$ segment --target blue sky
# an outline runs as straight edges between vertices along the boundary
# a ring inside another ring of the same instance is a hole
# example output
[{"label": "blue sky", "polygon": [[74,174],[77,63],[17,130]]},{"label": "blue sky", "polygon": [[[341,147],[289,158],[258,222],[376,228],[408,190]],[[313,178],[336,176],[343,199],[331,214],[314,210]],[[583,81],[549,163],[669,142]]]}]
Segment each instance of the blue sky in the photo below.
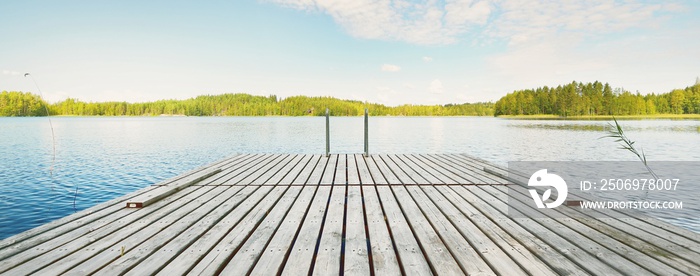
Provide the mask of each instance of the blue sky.
[{"label": "blue sky", "polygon": [[40,86],[45,98],[53,102],[70,97],[88,101],[148,101],[162,99],[184,99],[204,94],[245,93],[286,97],[294,95],[327,96],[389,104],[441,104],[496,100],[512,90],[570,83],[574,80],[586,82],[598,80],[635,92],[661,93],[691,85],[700,74],[700,1],[602,0],[539,1],[519,0],[467,0],[421,1],[360,0],[351,1],[272,0],[264,1],[0,1],[0,90],[37,92],[33,83],[22,75],[30,71]]}]

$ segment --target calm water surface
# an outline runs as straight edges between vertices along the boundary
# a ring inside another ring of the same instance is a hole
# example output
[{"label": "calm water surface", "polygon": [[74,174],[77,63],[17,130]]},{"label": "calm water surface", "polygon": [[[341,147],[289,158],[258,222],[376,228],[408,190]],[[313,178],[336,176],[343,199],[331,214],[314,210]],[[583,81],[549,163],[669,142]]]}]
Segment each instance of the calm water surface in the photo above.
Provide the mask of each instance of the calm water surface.
[{"label": "calm water surface", "polygon": [[[238,153],[323,153],[325,149],[325,118],[317,117],[160,117],[156,118],[136,117],[53,117],[52,121],[55,133],[56,161],[52,163],[52,146],[51,129],[47,118],[0,118],[0,239],[10,236],[198,167]],[[563,121],[515,120],[469,117],[372,117],[370,121],[370,151],[374,153],[466,153],[506,166],[508,161],[554,161],[637,160],[631,153],[620,150],[612,140],[599,138],[605,134],[606,121]],[[700,161],[700,121],[645,120],[621,122],[629,137],[644,149],[648,159],[659,161]],[[363,151],[363,120],[359,117],[331,118],[331,151],[338,153],[358,153]],[[671,219],[672,223],[700,232],[700,220],[692,221]],[[700,196],[700,183],[695,190]]]}]

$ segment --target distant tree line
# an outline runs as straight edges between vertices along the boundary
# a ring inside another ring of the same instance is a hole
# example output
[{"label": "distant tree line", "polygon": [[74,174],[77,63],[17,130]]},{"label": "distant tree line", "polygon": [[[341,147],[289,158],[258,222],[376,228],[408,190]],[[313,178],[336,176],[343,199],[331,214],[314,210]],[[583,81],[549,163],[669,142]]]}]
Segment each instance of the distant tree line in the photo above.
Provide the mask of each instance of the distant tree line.
[{"label": "distant tree line", "polygon": [[641,115],[664,114],[700,114],[700,84],[681,89],[675,89],[667,93],[642,95],[638,92],[634,94],[621,88],[613,89],[608,83],[602,84],[601,82],[585,83],[575,81],[569,84],[552,87],[545,86],[535,89],[521,90],[510,93],[495,102],[494,115],[526,115],[549,114],[564,116],[597,115]]},{"label": "distant tree line", "polygon": [[0,116],[46,116],[47,104],[39,96],[29,93],[2,91],[4,92],[0,92]]},{"label": "distant tree line", "polygon": [[275,95],[265,96],[255,96],[247,94],[236,94],[206,95],[184,100],[164,100],[141,103],[113,102],[85,102],[70,98],[54,104],[48,104],[38,96],[30,93],[2,91],[0,95],[0,116],[46,116],[46,108],[53,115],[100,116],[147,116],[170,115],[203,116],[318,116],[325,115],[326,108],[330,108],[331,116],[354,116],[364,114],[364,109],[368,108],[371,116],[379,116],[387,115],[396,116],[493,116],[493,103],[475,103],[436,105],[403,105],[395,107],[389,107],[384,105],[359,101],[343,100],[330,97],[318,97],[296,96],[280,100]]}]

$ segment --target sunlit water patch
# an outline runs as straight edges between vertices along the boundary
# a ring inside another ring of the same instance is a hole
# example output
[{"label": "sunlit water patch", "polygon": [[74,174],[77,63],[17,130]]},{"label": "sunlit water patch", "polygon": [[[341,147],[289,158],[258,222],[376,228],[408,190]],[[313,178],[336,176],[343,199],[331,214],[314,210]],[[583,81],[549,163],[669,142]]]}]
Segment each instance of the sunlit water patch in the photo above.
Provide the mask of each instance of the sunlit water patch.
[{"label": "sunlit water patch", "polygon": [[[53,164],[51,130],[47,118],[0,118],[0,239],[54,220],[237,153],[323,153],[325,149],[325,119],[320,117],[90,117],[52,117],[55,134],[56,158]],[[634,161],[636,157],[620,149],[613,141],[602,139],[607,122],[511,120],[492,118],[455,117],[371,117],[370,122],[370,153],[467,153],[504,166],[510,161],[560,160],[565,161],[623,160]],[[629,137],[642,147],[650,160],[667,161],[700,161],[700,132],[691,130],[700,127],[699,121],[650,120],[646,121],[621,121]],[[363,120],[359,117],[331,118],[331,151],[337,153],[358,153],[363,151]],[[670,220],[674,223],[700,232],[700,222]],[[700,186],[694,190],[700,194]]]}]

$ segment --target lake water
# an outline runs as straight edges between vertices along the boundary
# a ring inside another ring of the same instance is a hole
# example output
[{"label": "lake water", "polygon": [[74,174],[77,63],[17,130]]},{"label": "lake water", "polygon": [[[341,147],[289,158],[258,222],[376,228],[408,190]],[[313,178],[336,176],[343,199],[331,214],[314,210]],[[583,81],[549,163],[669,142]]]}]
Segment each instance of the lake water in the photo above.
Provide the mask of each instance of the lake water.
[{"label": "lake water", "polygon": [[[51,129],[47,118],[0,118],[0,239],[10,236],[198,167],[238,153],[323,153],[325,149],[325,117],[52,117],[56,144],[52,142]],[[636,156],[620,149],[612,139],[598,139],[605,135],[606,121],[574,121],[512,120],[487,117],[371,117],[370,122],[370,153],[466,153],[506,166],[508,161],[577,161],[617,160],[637,161]],[[700,120],[644,120],[640,121],[620,121],[628,135],[646,153],[648,160],[665,161],[700,161]],[[335,153],[359,153],[363,151],[363,119],[359,117],[331,117],[331,151]],[[700,232],[700,220],[671,220],[672,223]],[[55,162],[52,162],[52,147],[56,148]],[[700,196],[700,182],[694,189]]]}]

